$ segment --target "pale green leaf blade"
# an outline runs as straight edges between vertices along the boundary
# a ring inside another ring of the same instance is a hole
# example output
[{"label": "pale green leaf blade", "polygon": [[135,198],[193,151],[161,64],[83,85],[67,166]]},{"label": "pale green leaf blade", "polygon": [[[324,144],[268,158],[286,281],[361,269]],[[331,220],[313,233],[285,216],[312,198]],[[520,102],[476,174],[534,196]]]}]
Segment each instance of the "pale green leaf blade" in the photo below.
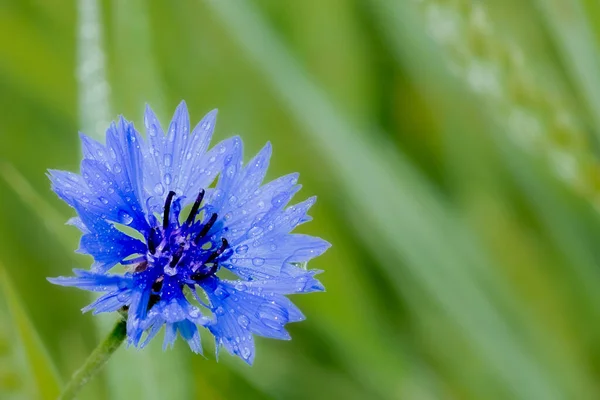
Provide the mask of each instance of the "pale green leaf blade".
[{"label": "pale green leaf blade", "polygon": [[17,332],[26,357],[27,365],[29,369],[31,381],[39,398],[50,400],[56,399],[60,392],[60,384],[57,372],[53,363],[34,327],[21,305],[21,302],[7,273],[3,265],[0,263],[0,283],[1,293],[5,298],[9,308],[13,326]]}]

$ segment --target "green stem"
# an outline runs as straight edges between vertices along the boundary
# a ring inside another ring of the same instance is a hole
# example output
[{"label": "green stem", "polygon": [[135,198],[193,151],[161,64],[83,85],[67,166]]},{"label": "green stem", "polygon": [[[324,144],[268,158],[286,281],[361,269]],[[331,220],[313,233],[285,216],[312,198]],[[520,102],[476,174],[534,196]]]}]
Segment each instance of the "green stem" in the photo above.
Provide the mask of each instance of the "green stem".
[{"label": "green stem", "polygon": [[67,384],[59,398],[61,400],[67,400],[74,399],[77,394],[89,380],[97,374],[115,351],[120,347],[126,337],[126,319],[120,319],[109,334],[104,340],[89,356],[82,367],[74,373],[71,379]]}]

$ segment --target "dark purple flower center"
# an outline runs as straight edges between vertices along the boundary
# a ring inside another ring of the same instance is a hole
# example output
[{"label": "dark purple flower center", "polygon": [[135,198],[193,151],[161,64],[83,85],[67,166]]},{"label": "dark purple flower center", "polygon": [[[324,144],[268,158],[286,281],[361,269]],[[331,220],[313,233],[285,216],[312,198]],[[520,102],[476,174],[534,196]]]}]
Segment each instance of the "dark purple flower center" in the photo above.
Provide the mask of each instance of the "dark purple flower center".
[{"label": "dark purple flower center", "polygon": [[137,265],[134,272],[144,281],[152,283],[152,292],[159,296],[166,276],[170,281],[177,280],[181,285],[188,284],[192,285],[216,274],[219,268],[219,263],[229,257],[227,250],[229,246],[227,239],[219,235],[218,229],[211,233],[218,219],[217,213],[211,213],[207,220],[206,215],[196,222],[196,218],[203,210],[200,206],[204,198],[205,191],[201,189],[194,203],[187,218],[183,223],[179,222],[180,205],[178,200],[174,200],[175,192],[170,191],[165,201],[162,225],[153,217],[155,224],[146,237],[148,251],[144,261]]}]

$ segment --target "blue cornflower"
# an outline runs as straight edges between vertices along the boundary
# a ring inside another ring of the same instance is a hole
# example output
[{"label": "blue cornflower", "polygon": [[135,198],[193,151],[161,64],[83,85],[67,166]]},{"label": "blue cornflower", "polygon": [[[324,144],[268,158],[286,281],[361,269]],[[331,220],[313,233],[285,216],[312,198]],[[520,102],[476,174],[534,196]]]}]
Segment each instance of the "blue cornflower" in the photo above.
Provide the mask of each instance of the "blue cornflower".
[{"label": "blue cornflower", "polygon": [[[314,197],[293,206],[286,205],[300,188],[297,174],[289,174],[262,185],[272,151],[269,143],[247,164],[243,165],[242,140],[238,137],[227,139],[208,150],[216,118],[216,111],[209,112],[191,133],[186,105],[183,101],[176,110],[166,136],[152,110],[148,106],[145,113],[146,141],[123,116],[107,130],[105,146],[81,134],[84,155],[80,174],[54,170],[49,172],[53,190],[77,212],[78,216],[69,221],[83,232],[79,251],[95,258],[91,271],[74,269],[75,277],[51,278],[52,283],[105,293],[82,311],[94,312],[127,311],[127,340],[130,345],[143,348],[165,326],[164,348],[173,344],[178,331],[194,352],[202,353],[198,326],[206,327],[215,336],[217,352],[221,346],[251,364],[255,355],[253,335],[282,339],[290,339],[285,323],[303,320],[304,316],[285,295],[325,290],[314,276],[321,271],[303,269],[306,262],[324,252],[330,245],[320,238],[290,232],[297,226],[310,220],[307,211],[316,202]],[[234,279],[223,279],[221,269],[229,270]],[[108,273],[118,264],[122,265],[122,272]]]}]

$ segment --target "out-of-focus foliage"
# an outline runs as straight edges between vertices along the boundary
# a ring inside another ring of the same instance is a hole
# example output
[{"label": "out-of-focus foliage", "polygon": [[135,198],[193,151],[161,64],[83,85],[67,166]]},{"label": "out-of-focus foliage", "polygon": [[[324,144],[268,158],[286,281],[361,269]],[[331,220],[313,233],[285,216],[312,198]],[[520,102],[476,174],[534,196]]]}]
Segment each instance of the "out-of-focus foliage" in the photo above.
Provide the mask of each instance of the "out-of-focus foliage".
[{"label": "out-of-focus foliage", "polygon": [[88,294],[49,285],[44,277],[68,274],[72,267],[89,267],[91,259],[75,254],[79,232],[63,223],[74,214],[51,193],[44,173],[47,168],[77,169],[80,156],[77,130],[100,137],[108,119],[122,113],[141,127],[144,102],[152,104],[165,122],[179,100],[186,99],[193,121],[218,106],[217,140],[238,132],[243,136],[249,157],[269,139],[274,147],[270,178],[298,170],[304,187],[298,199],[318,194],[312,222],[301,229],[327,239],[334,247],[309,266],[322,270],[327,293],[295,298],[308,320],[291,326],[292,342],[259,339],[255,365],[251,368],[227,355],[194,356],[182,342],[163,353],[157,340],[147,350],[120,349],[97,379],[84,388],[81,399],[179,398],[414,399],[594,399],[600,397],[600,214],[600,186],[597,142],[600,135],[600,7],[588,0],[406,0],[304,0],[64,1],[0,0],[0,110],[0,291],[0,398],[50,398],[109,330],[114,319],[81,315],[79,309],[91,300]]}]

